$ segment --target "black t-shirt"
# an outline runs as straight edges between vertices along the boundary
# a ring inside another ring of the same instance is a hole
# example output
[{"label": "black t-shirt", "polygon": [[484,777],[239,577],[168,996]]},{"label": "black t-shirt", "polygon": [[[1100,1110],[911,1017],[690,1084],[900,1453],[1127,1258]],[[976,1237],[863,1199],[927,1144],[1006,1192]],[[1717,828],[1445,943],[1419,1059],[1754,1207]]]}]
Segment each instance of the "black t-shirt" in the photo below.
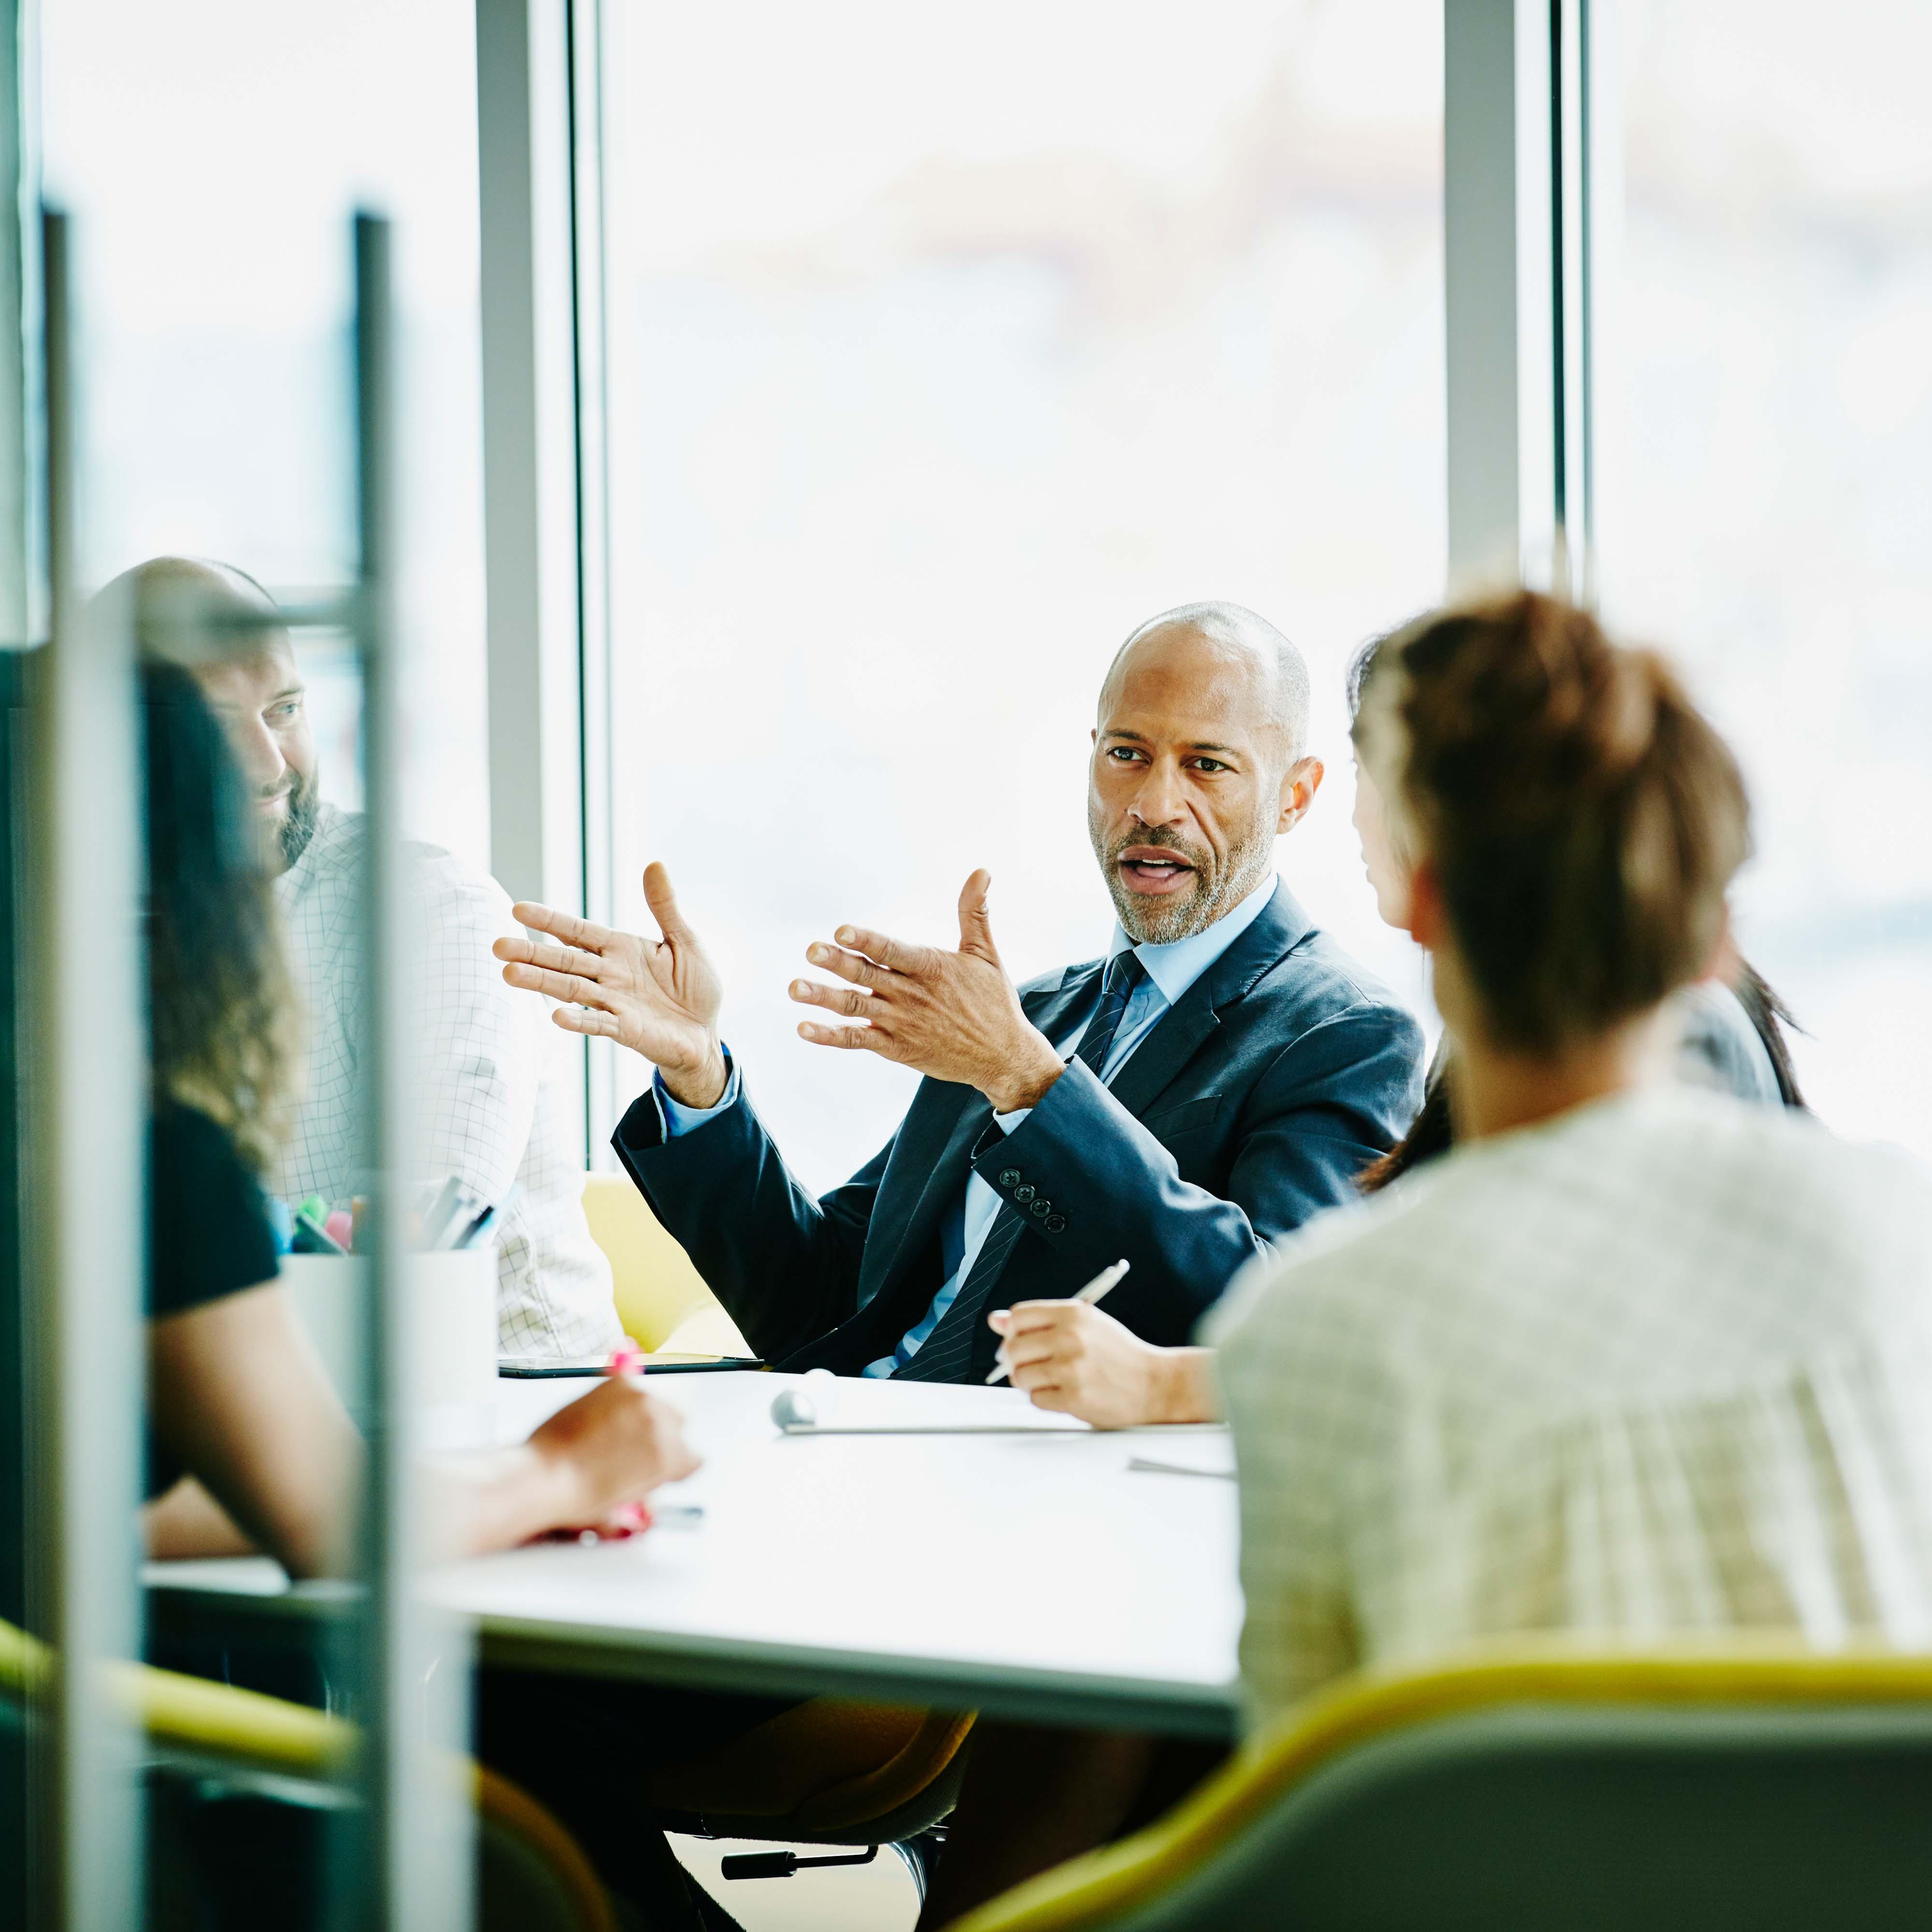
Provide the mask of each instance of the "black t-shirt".
[{"label": "black t-shirt", "polygon": [[[278,1271],[276,1244],[260,1186],[240,1159],[226,1131],[206,1114],[177,1102],[158,1106],[151,1129],[150,1226],[148,1311],[151,1318],[178,1314],[273,1279]],[[150,1435],[147,1493],[156,1496],[170,1486],[182,1472]]]}]

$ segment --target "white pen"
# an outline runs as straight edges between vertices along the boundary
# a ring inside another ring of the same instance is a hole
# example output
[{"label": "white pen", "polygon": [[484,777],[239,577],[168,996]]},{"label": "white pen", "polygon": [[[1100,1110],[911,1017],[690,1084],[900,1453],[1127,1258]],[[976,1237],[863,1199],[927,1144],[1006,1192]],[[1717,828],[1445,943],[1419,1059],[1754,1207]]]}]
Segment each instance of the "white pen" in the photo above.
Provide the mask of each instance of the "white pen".
[{"label": "white pen", "polygon": [[[1130,1262],[1124,1258],[1102,1270],[1071,1298],[1073,1301],[1089,1305],[1097,1304],[1130,1270]],[[1008,1372],[1005,1365],[997,1365],[986,1380],[989,1385],[1005,1378]]]}]

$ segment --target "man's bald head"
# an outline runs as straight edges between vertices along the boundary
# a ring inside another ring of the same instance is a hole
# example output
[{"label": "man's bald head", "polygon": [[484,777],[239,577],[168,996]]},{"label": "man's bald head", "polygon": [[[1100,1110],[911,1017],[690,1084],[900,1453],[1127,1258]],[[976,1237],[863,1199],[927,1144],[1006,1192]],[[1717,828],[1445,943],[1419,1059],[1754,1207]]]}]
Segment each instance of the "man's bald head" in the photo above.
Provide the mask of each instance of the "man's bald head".
[{"label": "man's bald head", "polygon": [[1279,758],[1278,770],[1285,771],[1302,756],[1306,740],[1311,686],[1304,659],[1294,644],[1258,614],[1231,602],[1208,601],[1178,606],[1148,620],[1132,632],[1116,654],[1102,687],[1099,708],[1104,716],[1123,676],[1151,658],[1180,652],[1210,662],[1221,675],[1232,674],[1252,681],[1256,725],[1264,728]]},{"label": "man's bald head", "polygon": [[1136,944],[1167,944],[1203,931],[1263,886],[1272,868],[1276,839],[1297,823],[1311,803],[1323,774],[1319,761],[1303,754],[1310,693],[1306,669],[1294,646],[1252,611],[1217,602],[1190,604],[1165,613],[1138,628],[1118,652],[1100,693],[1090,773],[1088,830],[1123,928]]},{"label": "man's bald head", "polygon": [[143,654],[193,670],[289,649],[286,627],[275,602],[256,580],[236,566],[212,560],[165,556],[149,560],[115,578],[102,594],[102,602],[122,599],[131,610],[136,642]]}]

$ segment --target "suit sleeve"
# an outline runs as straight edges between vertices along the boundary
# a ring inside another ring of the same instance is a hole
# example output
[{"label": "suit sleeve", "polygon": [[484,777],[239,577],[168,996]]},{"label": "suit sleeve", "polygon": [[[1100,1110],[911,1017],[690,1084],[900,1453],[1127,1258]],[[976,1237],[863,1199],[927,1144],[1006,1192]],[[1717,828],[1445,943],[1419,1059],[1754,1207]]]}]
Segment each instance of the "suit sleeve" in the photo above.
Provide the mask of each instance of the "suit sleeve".
[{"label": "suit sleeve", "polygon": [[891,1151],[891,1142],[846,1184],[821,1198],[814,1197],[794,1180],[748,1098],[742,1097],[701,1125],[668,1138],[654,1094],[648,1090],[629,1109],[613,1136],[613,1148],[663,1226],[684,1248],[698,1270],[761,1358],[779,1360],[829,1332],[855,1312],[862,1258],[877,1192]]},{"label": "suit sleeve", "polygon": [[1288,1044],[1244,1097],[1227,1192],[1220,1196],[1183,1180],[1173,1154],[1078,1060],[1072,1062],[1015,1132],[980,1156],[976,1172],[1024,1214],[1029,1234],[1054,1245],[1076,1284],[1123,1256],[1133,1268],[1108,1301],[1108,1311],[1145,1339],[1167,1346],[1185,1342],[1240,1268],[1322,1210],[1355,1198],[1354,1177],[1404,1130],[1416,1105],[1423,1039],[1413,1016],[1394,1005],[1364,1000],[1323,1021]]}]

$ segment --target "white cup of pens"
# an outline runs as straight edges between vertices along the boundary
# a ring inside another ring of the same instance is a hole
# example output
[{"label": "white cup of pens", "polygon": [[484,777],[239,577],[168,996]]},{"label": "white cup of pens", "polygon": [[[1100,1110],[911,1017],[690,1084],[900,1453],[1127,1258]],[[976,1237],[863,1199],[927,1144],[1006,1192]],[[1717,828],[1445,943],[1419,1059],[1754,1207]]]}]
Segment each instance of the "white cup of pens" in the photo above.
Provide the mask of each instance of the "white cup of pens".
[{"label": "white cup of pens", "polygon": [[[488,1204],[454,1178],[420,1190],[406,1208],[404,1291],[411,1312],[413,1396],[428,1449],[488,1446],[493,1439],[497,1348],[496,1230],[507,1203]],[[349,1250],[355,1217],[347,1208],[315,1212],[322,1204],[306,1201],[296,1211],[296,1249],[281,1258],[281,1277],[327,1370],[352,1413],[365,1421],[368,1396],[364,1334],[368,1261]]]}]

